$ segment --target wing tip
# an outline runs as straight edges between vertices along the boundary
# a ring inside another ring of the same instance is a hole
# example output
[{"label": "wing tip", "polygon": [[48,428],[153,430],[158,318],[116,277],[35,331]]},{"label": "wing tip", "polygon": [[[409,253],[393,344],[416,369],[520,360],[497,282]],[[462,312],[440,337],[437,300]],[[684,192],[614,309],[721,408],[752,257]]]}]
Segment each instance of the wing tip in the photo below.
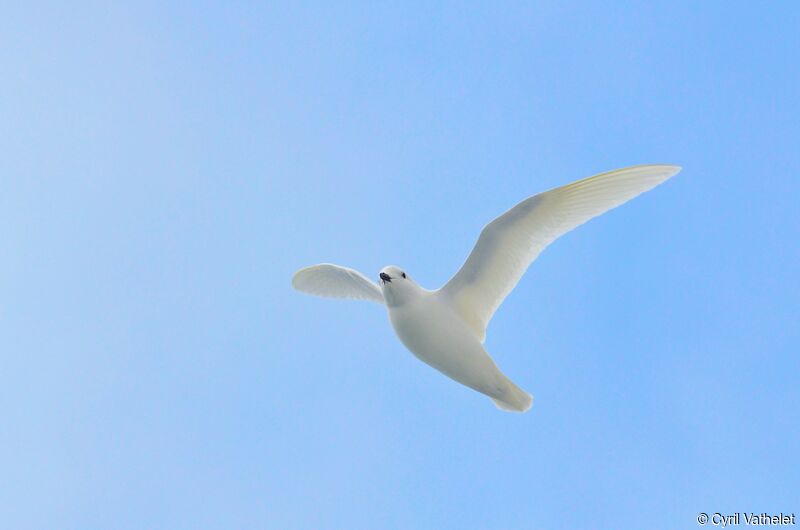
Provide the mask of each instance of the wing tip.
[{"label": "wing tip", "polygon": [[311,267],[304,267],[299,269],[292,275],[291,282],[291,286],[296,290],[300,290],[299,283],[301,279],[301,275]]},{"label": "wing tip", "polygon": [[[671,164],[641,164],[618,169],[596,175],[602,178],[609,176],[619,175],[623,176],[640,177],[656,182],[660,184],[678,174],[683,169],[682,166]],[[590,178],[575,182],[575,184],[582,183],[595,177],[588,177]]]},{"label": "wing tip", "polygon": [[650,169],[657,170],[665,175],[665,178],[669,178],[679,173],[683,169],[682,166],[677,165],[673,164],[662,164],[648,164],[632,166],[626,169],[634,170],[639,169]]},{"label": "wing tip", "polygon": [[657,164],[657,166],[661,167],[670,172],[670,176],[673,176],[683,170],[682,166],[674,164]]},{"label": "wing tip", "polygon": [[296,290],[300,291],[304,291],[301,284],[304,275],[309,272],[313,269],[317,269],[322,265],[327,265],[325,264],[317,264],[299,268],[293,275],[291,281],[291,286]]}]

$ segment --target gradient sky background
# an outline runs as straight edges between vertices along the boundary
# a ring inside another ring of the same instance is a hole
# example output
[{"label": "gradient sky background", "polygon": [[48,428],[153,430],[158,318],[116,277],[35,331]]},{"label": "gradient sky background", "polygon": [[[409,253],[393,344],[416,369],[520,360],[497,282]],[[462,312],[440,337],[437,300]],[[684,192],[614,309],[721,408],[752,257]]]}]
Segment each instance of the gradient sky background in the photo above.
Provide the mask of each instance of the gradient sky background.
[{"label": "gradient sky background", "polygon": [[[15,3],[4,6],[0,36],[0,521],[14,529],[413,529],[695,528],[697,512],[800,512],[800,279],[800,127],[800,4],[793,2],[442,3],[262,6],[254,3]],[[301,266],[327,261],[352,266],[372,277],[387,263],[404,266],[424,287],[439,287],[460,267],[483,225],[528,195],[601,171],[634,164],[665,162],[684,166],[678,178],[562,238],[542,255],[495,316],[485,344],[502,368],[537,399],[528,415],[501,414],[488,399],[446,379],[413,358],[394,337],[383,309],[374,304],[310,298],[290,290],[290,275]]]}]

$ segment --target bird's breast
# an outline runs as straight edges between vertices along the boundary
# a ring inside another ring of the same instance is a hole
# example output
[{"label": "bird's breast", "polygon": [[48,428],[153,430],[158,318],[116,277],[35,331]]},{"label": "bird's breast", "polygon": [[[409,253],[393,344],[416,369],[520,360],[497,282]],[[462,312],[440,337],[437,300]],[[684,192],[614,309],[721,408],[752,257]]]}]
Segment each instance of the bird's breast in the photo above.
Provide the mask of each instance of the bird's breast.
[{"label": "bird's breast", "polygon": [[390,320],[395,331],[402,343],[411,351],[423,360],[430,363],[438,358],[449,357],[454,353],[476,348],[482,349],[480,344],[460,317],[447,306],[434,298],[428,298],[390,309],[389,314]]},{"label": "bird's breast", "polygon": [[505,378],[469,327],[448,305],[434,298],[410,305],[408,304],[390,309],[389,313],[391,322],[400,340],[417,358],[455,380],[474,389],[493,397],[502,386]]}]

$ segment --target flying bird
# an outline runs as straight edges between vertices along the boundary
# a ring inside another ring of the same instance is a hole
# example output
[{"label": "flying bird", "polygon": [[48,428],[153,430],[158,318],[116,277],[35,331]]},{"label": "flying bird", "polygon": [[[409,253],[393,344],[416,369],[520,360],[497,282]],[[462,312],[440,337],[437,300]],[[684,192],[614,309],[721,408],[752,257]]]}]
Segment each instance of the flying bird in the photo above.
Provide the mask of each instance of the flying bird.
[{"label": "flying bird", "polygon": [[417,358],[456,381],[490,397],[498,408],[506,411],[525,412],[531,407],[534,398],[515,384],[499,369],[483,345],[488,324],[497,309],[519,281],[529,266],[551,242],[589,220],[653,188],[678,173],[681,167],[672,165],[640,165],[599,174],[529,197],[495,219],[483,228],[475,246],[460,270],[439,290],[428,290],[418,285],[403,268],[388,265],[381,270],[376,284],[356,270],[328,263],[302,268],[295,273],[292,282],[294,289],[317,296],[369,300],[386,306],[390,322],[399,339]]}]

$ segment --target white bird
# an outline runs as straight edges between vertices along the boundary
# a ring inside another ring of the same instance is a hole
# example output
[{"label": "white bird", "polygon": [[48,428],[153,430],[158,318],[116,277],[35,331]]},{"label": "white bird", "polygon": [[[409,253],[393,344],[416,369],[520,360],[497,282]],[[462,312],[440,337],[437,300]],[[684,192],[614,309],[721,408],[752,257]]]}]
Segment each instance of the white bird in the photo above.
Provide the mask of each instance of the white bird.
[{"label": "white bird", "polygon": [[422,288],[401,268],[389,265],[379,272],[379,285],[353,269],[331,264],[320,264],[301,269],[294,274],[292,284],[295,289],[319,296],[368,300],[386,305],[390,322],[399,339],[416,357],[454,380],[490,397],[499,409],[525,413],[534,399],[502,373],[483,346],[487,326],[494,313],[534,260],[552,241],[589,220],[653,188],[679,172],[681,168],[673,165],[640,165],[599,174],[533,196],[523,201],[484,227],[475,246],[461,269],[441,288],[433,291]]}]

